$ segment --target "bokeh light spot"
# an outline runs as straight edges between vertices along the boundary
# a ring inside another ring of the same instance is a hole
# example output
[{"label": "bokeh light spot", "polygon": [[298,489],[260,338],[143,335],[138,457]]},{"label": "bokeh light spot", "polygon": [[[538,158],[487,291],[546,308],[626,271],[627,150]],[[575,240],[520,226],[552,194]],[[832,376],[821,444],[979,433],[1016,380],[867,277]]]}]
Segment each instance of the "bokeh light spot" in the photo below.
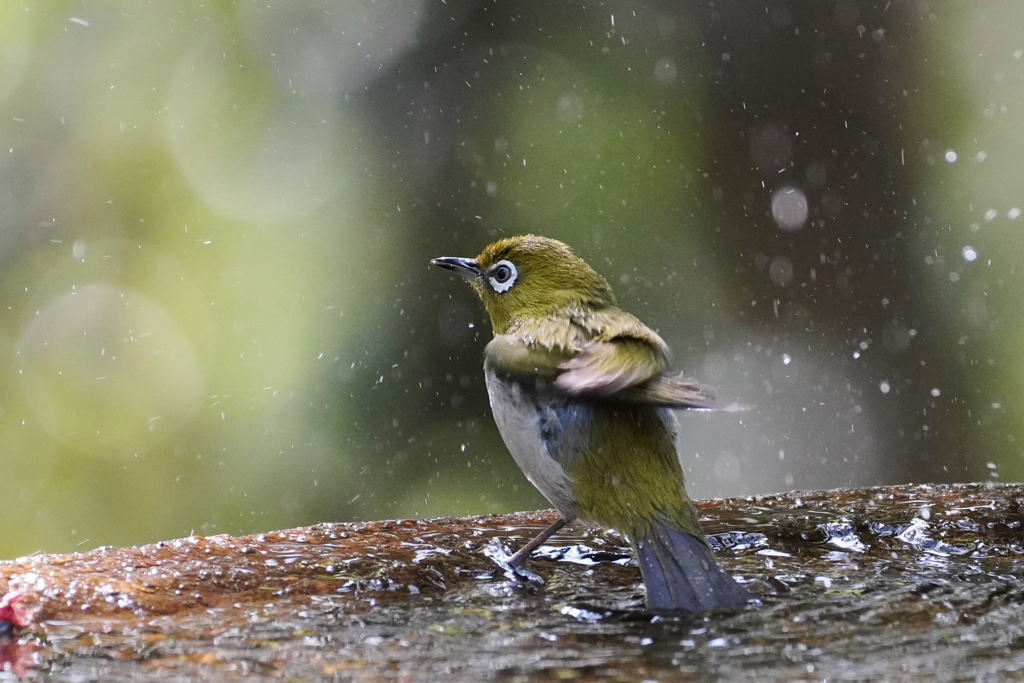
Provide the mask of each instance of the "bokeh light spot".
[{"label": "bokeh light spot", "polygon": [[776,190],[771,199],[771,213],[778,226],[785,231],[796,231],[803,227],[808,217],[808,202],[806,196],[800,189],[790,186],[786,186]]}]

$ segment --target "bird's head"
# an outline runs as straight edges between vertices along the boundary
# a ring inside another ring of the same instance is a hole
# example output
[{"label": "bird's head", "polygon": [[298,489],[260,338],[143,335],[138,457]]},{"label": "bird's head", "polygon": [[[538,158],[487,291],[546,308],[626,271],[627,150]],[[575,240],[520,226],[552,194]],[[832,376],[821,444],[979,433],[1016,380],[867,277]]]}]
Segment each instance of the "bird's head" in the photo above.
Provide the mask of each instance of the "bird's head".
[{"label": "bird's head", "polygon": [[447,269],[466,278],[480,297],[489,316],[494,334],[504,334],[520,319],[563,315],[616,304],[615,299],[607,282],[563,243],[553,239],[531,235],[503,239],[486,246],[476,258],[444,257],[432,259],[431,264]]}]

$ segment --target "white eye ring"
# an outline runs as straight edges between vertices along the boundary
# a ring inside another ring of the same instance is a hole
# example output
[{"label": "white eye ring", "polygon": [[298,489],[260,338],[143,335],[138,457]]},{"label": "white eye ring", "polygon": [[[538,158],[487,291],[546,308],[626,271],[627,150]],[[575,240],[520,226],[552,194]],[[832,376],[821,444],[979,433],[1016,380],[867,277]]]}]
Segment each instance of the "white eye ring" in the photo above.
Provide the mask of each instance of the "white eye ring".
[{"label": "white eye ring", "polygon": [[488,271],[488,280],[492,288],[495,292],[500,294],[508,291],[516,282],[518,275],[517,267],[511,262],[507,260],[500,260]]}]

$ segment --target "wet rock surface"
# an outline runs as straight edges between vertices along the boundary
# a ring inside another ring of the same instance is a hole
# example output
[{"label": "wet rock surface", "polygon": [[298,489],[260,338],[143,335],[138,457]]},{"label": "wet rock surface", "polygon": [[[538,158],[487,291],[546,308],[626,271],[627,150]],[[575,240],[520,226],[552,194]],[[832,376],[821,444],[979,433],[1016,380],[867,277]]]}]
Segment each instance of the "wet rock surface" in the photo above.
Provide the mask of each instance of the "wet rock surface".
[{"label": "wet rock surface", "polygon": [[1024,678],[1024,538],[1021,485],[969,484],[807,492],[711,501],[701,505],[702,522],[722,563],[761,599],[745,609],[707,615],[652,615],[644,612],[639,573],[621,539],[599,531],[573,528],[556,536],[533,557],[532,578],[511,576],[498,561],[555,519],[547,512],[451,519],[322,525],[245,537],[188,538],[136,548],[103,548],[86,553],[29,557],[0,564],[0,657],[6,677],[24,676],[58,680],[128,680],[158,676],[219,680],[234,678],[383,680],[676,680],[689,677],[734,680],[975,680]]}]

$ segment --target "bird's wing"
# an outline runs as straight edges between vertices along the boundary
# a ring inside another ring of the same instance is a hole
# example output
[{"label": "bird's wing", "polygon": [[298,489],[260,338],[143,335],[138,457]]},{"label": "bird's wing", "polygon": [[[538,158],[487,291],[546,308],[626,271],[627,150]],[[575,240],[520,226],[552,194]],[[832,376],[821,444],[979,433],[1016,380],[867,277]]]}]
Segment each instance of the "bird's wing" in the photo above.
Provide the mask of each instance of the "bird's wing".
[{"label": "bird's wing", "polygon": [[571,394],[592,394],[609,398],[626,389],[655,378],[663,369],[666,362],[665,355],[648,341],[632,337],[618,337],[606,341],[596,340],[588,342],[577,354],[560,365],[563,372],[556,378],[556,385]]},{"label": "bird's wing", "polygon": [[732,412],[741,409],[737,404],[723,407],[718,405],[713,388],[686,377],[682,374],[665,376],[661,375],[640,384],[628,387],[616,394],[616,398],[625,402],[676,408],[689,408]]},{"label": "bird's wing", "polygon": [[560,366],[571,357],[570,353],[559,348],[549,348],[540,344],[530,344],[515,335],[496,335],[487,345],[484,352],[485,365],[499,372],[553,378],[563,371]]},{"label": "bird's wing", "polygon": [[[739,410],[738,406],[721,407],[716,402],[713,389],[681,374],[662,375],[667,363],[667,349],[658,335],[630,315],[615,310],[616,316],[598,315],[590,321],[593,327],[589,330],[580,325],[541,328],[522,326],[516,334],[497,335],[485,348],[485,364],[500,372],[538,377],[554,381],[555,386],[571,395],[663,407],[715,410]],[[551,346],[540,343],[540,338],[554,341]],[[552,330],[564,329],[560,339]]]}]

